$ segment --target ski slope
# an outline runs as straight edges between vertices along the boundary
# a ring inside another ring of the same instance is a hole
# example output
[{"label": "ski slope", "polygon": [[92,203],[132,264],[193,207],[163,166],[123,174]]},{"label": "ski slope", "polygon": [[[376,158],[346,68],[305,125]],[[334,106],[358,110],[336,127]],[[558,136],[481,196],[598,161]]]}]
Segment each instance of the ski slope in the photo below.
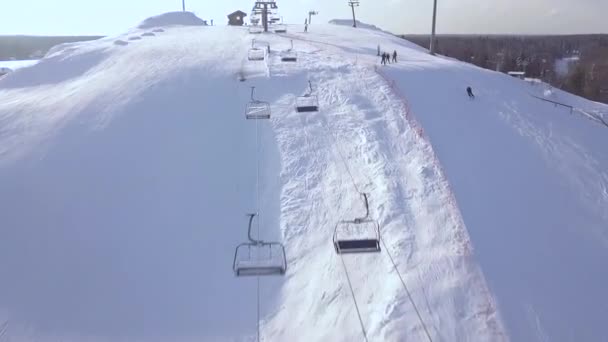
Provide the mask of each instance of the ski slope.
[{"label": "ski slope", "polygon": [[[259,236],[285,243],[289,265],[285,277],[260,279],[260,333],[264,341],[363,341],[362,325],[370,341],[412,341],[603,340],[602,321],[608,306],[603,290],[608,280],[602,271],[606,258],[607,128],[581,116],[562,112],[529,95],[545,96],[542,90],[516,80],[441,57],[429,57],[422,48],[378,30],[314,24],[306,35],[302,27],[289,25],[287,34],[250,35],[244,27],[201,26],[192,15],[171,13],[150,19],[121,36],[58,46],[36,65],[19,69],[0,80],[0,273],[0,336],[10,341],[255,341],[258,296],[256,279],[235,278],[231,269],[235,247],[246,240],[247,212],[259,212]],[[358,216],[365,210],[359,192],[370,193],[370,215],[381,224],[382,253],[338,257],[331,240],[336,222]],[[257,97],[271,103],[272,119],[256,121],[243,118],[252,85]],[[307,93],[309,79],[322,109],[315,113],[295,113],[295,97]],[[557,91],[554,96],[586,111],[601,112],[605,107]],[[398,50],[400,63],[380,68],[376,54],[378,43],[386,51]],[[271,50],[265,61],[246,60],[253,43]],[[296,63],[281,63],[280,54],[292,46],[299,56]],[[479,98],[469,102],[464,89],[470,83]],[[345,268],[348,273],[361,319],[353,302]]]}]

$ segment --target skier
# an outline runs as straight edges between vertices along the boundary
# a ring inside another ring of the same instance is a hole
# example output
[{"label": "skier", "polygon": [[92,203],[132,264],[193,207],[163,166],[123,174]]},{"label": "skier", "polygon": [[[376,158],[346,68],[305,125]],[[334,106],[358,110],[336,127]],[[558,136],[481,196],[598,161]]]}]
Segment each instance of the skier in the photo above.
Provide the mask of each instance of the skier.
[{"label": "skier", "polygon": [[472,89],[469,85],[466,90],[467,90],[467,93],[470,99],[475,99],[475,95],[473,94]]},{"label": "skier", "polygon": [[392,58],[394,63],[397,63],[397,52],[398,51],[394,50]]}]

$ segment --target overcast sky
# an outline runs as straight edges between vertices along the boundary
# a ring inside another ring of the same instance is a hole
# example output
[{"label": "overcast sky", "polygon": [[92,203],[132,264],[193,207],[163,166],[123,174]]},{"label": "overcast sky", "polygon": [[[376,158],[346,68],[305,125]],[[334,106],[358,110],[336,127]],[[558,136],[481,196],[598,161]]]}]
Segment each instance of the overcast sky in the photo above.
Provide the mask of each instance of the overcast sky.
[{"label": "overcast sky", "polygon": [[[589,33],[608,33],[608,0],[438,0],[438,33],[516,33],[539,34]],[[0,34],[41,34],[54,35],[101,34],[108,35],[121,33],[147,17],[169,11],[181,10],[181,0],[4,0],[2,4],[2,17],[0,21]],[[429,33],[433,0],[360,0],[361,5],[357,9],[359,19],[395,33]],[[312,22],[327,21],[334,18],[351,18],[351,13],[346,0],[276,0],[286,23],[302,23],[309,9],[320,11]],[[215,19],[216,24],[226,24],[226,14],[238,9],[249,12],[254,0],[186,0],[186,8],[204,19]]]}]

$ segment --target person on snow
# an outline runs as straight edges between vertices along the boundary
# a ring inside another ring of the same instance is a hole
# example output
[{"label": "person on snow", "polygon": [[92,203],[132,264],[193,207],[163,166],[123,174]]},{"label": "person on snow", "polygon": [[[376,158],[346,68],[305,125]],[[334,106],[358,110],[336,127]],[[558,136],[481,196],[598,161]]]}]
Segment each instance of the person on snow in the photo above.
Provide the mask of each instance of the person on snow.
[{"label": "person on snow", "polygon": [[305,23],[304,30],[305,34],[308,30],[308,19],[305,19]]},{"label": "person on snow", "polygon": [[379,46],[378,44],[377,51],[377,56],[380,56],[381,54],[380,44]]},{"label": "person on snow", "polygon": [[381,65],[385,65],[386,63],[386,54],[384,53],[382,53],[381,58]]},{"label": "person on snow", "polygon": [[470,99],[475,99],[475,95],[473,94],[472,89],[469,85],[466,90],[467,90],[467,93]]},{"label": "person on snow", "polygon": [[386,55],[386,62],[390,64],[391,60],[391,56],[390,53],[387,52]]},{"label": "person on snow", "polygon": [[394,50],[392,58],[393,62],[393,63],[397,63],[397,52],[398,51]]}]

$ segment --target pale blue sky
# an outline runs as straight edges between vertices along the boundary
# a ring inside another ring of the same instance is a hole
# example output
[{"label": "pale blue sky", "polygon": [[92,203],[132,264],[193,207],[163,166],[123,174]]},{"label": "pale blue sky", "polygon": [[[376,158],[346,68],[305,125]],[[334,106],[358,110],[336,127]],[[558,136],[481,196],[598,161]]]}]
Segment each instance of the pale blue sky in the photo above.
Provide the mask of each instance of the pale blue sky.
[{"label": "pale blue sky", "polygon": [[[608,22],[603,17],[608,11],[608,0],[439,0],[438,33],[608,33]],[[67,35],[84,34],[118,34],[135,25],[147,17],[170,11],[181,10],[181,0],[5,0],[2,5],[2,17],[0,23],[0,34],[43,34],[50,35],[63,34]],[[396,33],[427,33],[430,29],[430,19],[432,8],[432,0],[360,0],[359,17],[362,21],[373,24]],[[349,18],[351,14],[346,0],[276,0],[285,21],[289,23],[302,23],[309,9],[317,9],[320,13],[313,21],[327,21],[334,18]],[[203,19],[213,19],[218,24],[226,24],[225,15],[237,9],[249,12],[254,0],[186,0],[187,9],[193,11]]]}]

